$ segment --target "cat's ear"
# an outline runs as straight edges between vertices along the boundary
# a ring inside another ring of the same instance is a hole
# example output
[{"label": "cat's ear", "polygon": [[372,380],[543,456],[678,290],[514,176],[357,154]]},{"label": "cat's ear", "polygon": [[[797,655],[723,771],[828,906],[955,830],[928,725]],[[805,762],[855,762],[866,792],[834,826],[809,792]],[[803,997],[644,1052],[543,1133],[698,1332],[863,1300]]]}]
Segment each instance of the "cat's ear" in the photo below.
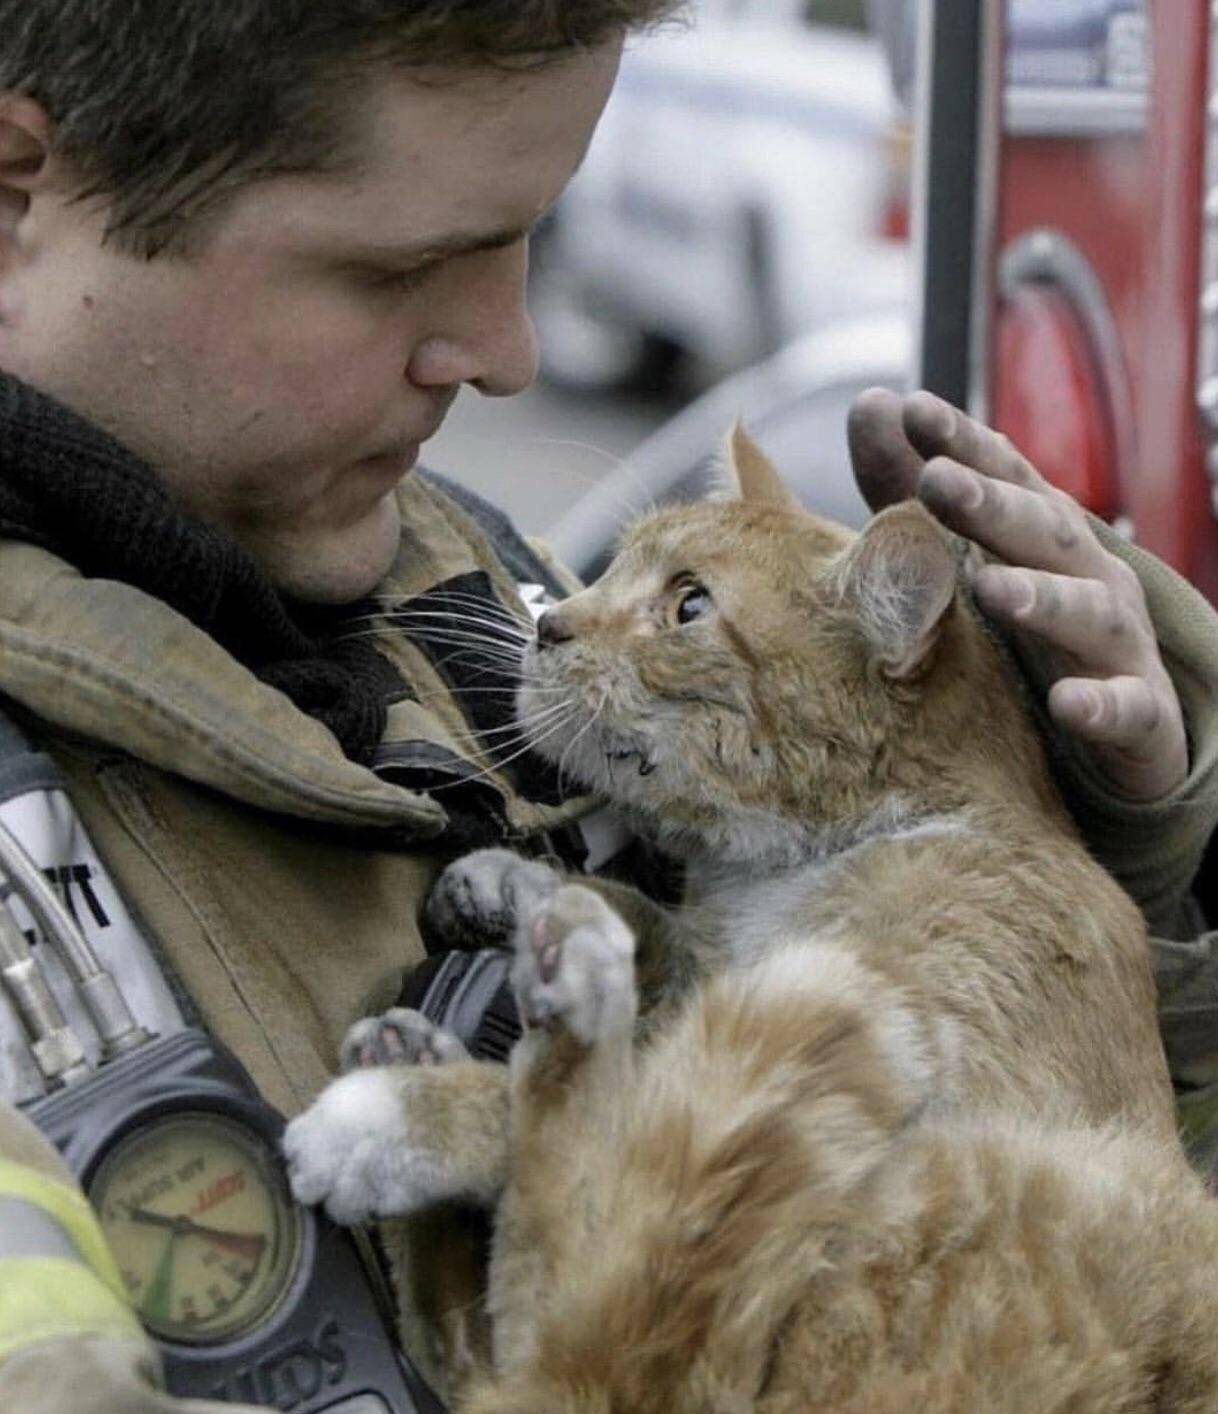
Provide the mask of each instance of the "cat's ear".
[{"label": "cat's ear", "polygon": [[919,503],[910,500],[884,510],[870,522],[847,554],[844,569],[845,590],[858,608],[884,674],[899,681],[914,676],[929,658],[937,642],[944,617],[952,603],[957,582],[957,562],[943,530]]},{"label": "cat's ear", "polygon": [[729,435],[727,451],[727,463],[730,476],[741,500],[752,502],[762,502],[792,509],[799,507],[798,499],[786,485],[773,465],[746,431],[741,421],[737,421]]}]

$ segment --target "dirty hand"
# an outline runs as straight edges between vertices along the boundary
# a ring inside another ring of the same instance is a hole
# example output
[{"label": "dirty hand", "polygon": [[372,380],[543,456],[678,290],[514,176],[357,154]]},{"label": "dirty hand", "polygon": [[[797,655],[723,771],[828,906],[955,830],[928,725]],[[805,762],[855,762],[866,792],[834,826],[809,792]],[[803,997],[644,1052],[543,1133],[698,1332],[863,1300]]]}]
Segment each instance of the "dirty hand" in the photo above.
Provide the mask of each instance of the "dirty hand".
[{"label": "dirty hand", "polygon": [[1112,787],[1127,798],[1150,802],[1181,784],[1188,771],[1187,741],[1178,697],[1160,656],[1141,586],[1132,568],[1103,547],[1076,501],[1051,486],[1007,440],[926,391],[903,398],[886,389],[872,389],[856,398],[847,423],[851,457],[860,490],[873,509],[916,495],[947,527],[973,541],[1003,562],[980,567],[974,578],[975,597],[988,616],[1016,632],[1036,638],[1049,651],[1052,679],[1047,705],[1054,722],[1083,742]]}]

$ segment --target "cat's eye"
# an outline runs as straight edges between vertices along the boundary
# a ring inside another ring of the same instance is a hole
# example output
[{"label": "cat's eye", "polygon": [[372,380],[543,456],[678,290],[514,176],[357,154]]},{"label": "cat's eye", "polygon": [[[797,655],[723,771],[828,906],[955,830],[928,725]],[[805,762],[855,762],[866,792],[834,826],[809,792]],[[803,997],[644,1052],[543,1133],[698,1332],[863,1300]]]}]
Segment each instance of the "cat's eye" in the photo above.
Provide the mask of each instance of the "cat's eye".
[{"label": "cat's eye", "polygon": [[682,625],[692,622],[709,611],[714,604],[708,591],[700,585],[693,584],[685,589],[677,605],[676,612],[677,622]]}]

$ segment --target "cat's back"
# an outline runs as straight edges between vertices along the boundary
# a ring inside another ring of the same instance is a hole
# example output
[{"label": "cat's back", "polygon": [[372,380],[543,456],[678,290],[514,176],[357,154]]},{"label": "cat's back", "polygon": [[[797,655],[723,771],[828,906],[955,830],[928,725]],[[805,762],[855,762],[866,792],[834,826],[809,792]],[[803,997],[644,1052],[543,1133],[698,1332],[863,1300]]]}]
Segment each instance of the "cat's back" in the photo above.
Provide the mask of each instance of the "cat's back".
[{"label": "cat's back", "polygon": [[1165,1146],[1117,1128],[1041,1131],[1041,1126],[964,1121],[955,1129],[931,1127],[911,1141],[879,1180],[854,1233],[856,1262],[843,1264],[841,1281],[816,1284],[792,1329],[765,1403],[766,1414],[833,1408],[839,1414],[894,1414],[932,1408],[947,1414],[1011,1414],[1064,1409],[1090,1414],[1212,1411],[1218,1379],[1210,1275],[1218,1258],[1218,1211],[1198,1181],[1183,1175]]},{"label": "cat's back", "polygon": [[808,947],[811,967],[819,946],[845,947],[953,1029],[960,1060],[960,1103],[1009,1111],[1011,1105],[1096,1122],[1118,1117],[1175,1140],[1172,1093],[1155,1019],[1154,989],[1144,922],[1134,903],[1089,855],[1063,818],[1014,808],[978,805],[885,828],[834,854],[740,887],[717,902],[725,935],[740,966],[785,942]]}]

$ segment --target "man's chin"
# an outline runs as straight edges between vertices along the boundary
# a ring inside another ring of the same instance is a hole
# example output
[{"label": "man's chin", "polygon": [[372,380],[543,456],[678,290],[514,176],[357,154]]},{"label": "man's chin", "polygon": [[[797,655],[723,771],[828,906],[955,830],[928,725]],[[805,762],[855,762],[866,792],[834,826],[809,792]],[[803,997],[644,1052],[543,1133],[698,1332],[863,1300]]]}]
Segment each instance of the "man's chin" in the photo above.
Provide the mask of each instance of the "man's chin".
[{"label": "man's chin", "polygon": [[320,533],[312,531],[277,538],[272,544],[248,547],[280,591],[301,602],[324,604],[351,603],[373,592],[385,577],[397,556],[400,540],[400,519],[395,496],[384,497],[359,524],[343,530]]}]

